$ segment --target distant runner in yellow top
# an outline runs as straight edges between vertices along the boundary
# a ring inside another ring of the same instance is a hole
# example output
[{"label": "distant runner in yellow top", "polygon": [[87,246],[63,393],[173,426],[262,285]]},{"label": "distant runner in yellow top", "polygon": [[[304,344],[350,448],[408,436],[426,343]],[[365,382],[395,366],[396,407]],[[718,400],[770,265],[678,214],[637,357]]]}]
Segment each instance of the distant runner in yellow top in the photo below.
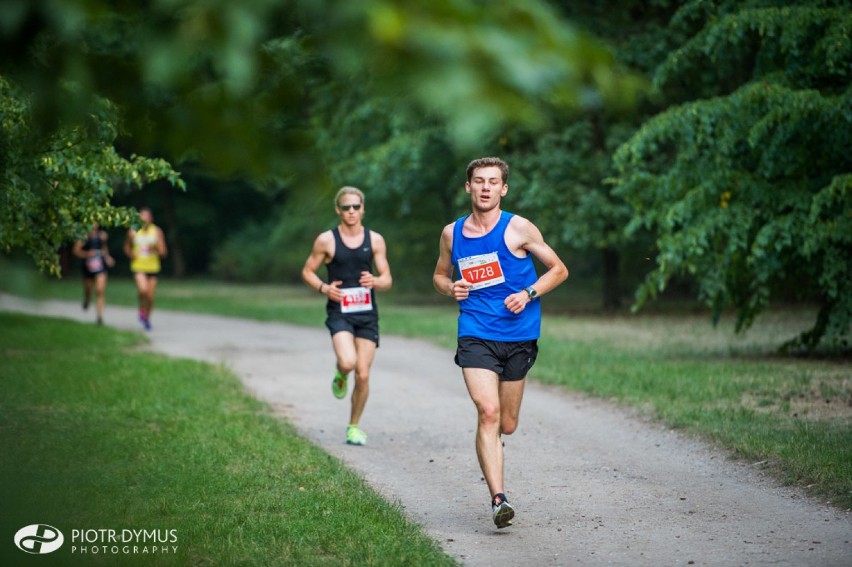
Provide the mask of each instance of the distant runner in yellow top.
[{"label": "distant runner in yellow top", "polygon": [[139,314],[139,319],[146,330],[151,330],[150,318],[153,307],[155,293],[158,281],[158,275],[161,269],[161,259],[167,256],[167,249],[163,232],[159,227],[153,224],[153,216],[150,208],[144,207],[138,211],[144,226],[138,229],[129,229],[124,245],[124,251],[131,261],[131,268],[138,292]]}]

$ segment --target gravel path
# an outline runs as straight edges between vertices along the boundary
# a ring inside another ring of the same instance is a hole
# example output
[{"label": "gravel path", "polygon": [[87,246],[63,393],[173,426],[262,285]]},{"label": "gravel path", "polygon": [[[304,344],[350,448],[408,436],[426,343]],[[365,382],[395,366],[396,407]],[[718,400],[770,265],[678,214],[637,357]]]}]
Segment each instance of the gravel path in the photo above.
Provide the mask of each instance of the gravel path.
[{"label": "gravel path", "polygon": [[[797,490],[780,487],[751,466],[730,461],[717,450],[610,405],[529,382],[517,433],[506,438],[506,488],[518,513],[513,527],[498,531],[491,524],[487,490],[477,464],[474,449],[475,412],[450,351],[416,340],[384,336],[371,376],[371,396],[361,424],[370,439],[366,447],[351,447],[343,443],[349,403],[332,398],[329,386],[333,363],[330,341],[325,331],[224,317],[156,311],[149,349],[169,355],[223,364],[239,375],[248,391],[292,422],[304,436],[357,471],[388,500],[400,502],[408,516],[435,538],[447,552],[469,566],[492,565],[711,565],[852,566],[852,515],[805,497]],[[92,313],[82,313],[78,304],[58,301],[32,302],[0,294],[0,309],[91,321]],[[133,309],[107,306],[107,321],[118,328],[139,329]]]}]

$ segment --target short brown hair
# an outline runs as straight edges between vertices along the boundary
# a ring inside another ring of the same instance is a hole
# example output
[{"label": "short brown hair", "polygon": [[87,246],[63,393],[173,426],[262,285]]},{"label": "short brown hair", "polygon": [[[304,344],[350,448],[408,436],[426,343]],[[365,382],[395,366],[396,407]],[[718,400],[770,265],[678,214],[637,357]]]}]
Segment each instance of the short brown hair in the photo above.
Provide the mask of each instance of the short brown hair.
[{"label": "short brown hair", "polygon": [[475,170],[480,168],[496,166],[500,169],[502,180],[504,184],[507,182],[509,171],[509,166],[501,159],[497,157],[485,157],[483,158],[475,159],[468,164],[466,172],[468,183],[470,181]]}]

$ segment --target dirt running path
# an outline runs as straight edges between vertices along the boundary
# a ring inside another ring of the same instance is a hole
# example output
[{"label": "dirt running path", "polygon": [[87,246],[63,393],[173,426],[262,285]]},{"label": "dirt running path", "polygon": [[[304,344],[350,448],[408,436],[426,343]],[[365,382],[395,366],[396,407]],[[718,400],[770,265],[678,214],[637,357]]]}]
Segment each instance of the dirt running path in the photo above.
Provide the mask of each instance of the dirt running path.
[{"label": "dirt running path", "polygon": [[[369,435],[369,444],[361,449],[343,444],[349,404],[332,398],[329,385],[333,361],[326,331],[214,316],[157,311],[150,349],[170,355],[224,364],[238,375],[249,391],[284,415],[308,438],[358,472],[387,499],[400,502],[410,518],[423,526],[448,552],[467,565],[641,565],[658,566],[695,565],[852,566],[852,516],[778,486],[747,465],[733,463],[705,445],[635,417],[612,406],[532,383],[527,387],[518,433],[506,438],[506,490],[517,510],[515,526],[497,532],[491,523],[487,491],[476,461],[473,443],[475,413],[450,352],[416,340],[383,336],[371,379],[371,396],[361,425]],[[76,303],[53,301],[35,303],[1,295],[0,309],[91,321]],[[139,329],[133,309],[108,307],[108,323],[118,328]]]}]

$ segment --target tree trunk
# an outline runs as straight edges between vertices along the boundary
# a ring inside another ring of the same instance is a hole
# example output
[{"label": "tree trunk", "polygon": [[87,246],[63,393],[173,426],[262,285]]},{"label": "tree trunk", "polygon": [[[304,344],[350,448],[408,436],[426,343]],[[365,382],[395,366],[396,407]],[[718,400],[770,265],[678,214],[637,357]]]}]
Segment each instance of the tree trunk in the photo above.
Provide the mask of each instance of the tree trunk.
[{"label": "tree trunk", "polygon": [[603,256],[603,308],[609,310],[621,309],[620,270],[620,254],[618,250],[611,247],[607,247],[602,250]]}]

